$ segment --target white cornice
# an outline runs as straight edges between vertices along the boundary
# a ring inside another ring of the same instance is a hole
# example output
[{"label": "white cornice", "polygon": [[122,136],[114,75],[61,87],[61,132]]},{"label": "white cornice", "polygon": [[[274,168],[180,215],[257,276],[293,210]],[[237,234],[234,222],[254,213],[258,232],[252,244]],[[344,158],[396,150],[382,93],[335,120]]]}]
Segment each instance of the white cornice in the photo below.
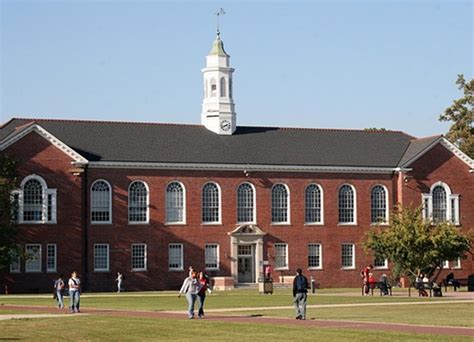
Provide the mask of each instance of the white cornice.
[{"label": "white cornice", "polygon": [[7,138],[0,142],[0,150],[2,151],[27,135],[32,132],[34,132],[41,136],[74,160],[74,162],[78,162],[86,164],[88,163],[88,160],[83,157],[67,145],[50,133],[44,128],[37,124],[33,124],[18,132],[8,136]]},{"label": "white cornice", "polygon": [[254,172],[258,171],[273,172],[313,172],[336,173],[371,173],[376,174],[397,172],[396,168],[386,167],[359,167],[321,166],[309,166],[287,165],[243,164],[222,164],[200,163],[167,163],[145,162],[120,162],[100,161],[98,162],[89,162],[89,168],[134,169],[149,169],[172,170],[187,170],[220,171],[247,171]]}]

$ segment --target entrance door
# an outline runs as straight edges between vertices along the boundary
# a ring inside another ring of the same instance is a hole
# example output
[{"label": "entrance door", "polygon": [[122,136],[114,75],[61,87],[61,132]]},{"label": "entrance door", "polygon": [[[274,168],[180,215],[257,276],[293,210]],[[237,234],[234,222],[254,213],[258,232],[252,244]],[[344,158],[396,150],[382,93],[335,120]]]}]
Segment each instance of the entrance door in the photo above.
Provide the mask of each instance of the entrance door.
[{"label": "entrance door", "polygon": [[238,245],[238,283],[255,283],[255,262],[254,249],[254,245]]}]

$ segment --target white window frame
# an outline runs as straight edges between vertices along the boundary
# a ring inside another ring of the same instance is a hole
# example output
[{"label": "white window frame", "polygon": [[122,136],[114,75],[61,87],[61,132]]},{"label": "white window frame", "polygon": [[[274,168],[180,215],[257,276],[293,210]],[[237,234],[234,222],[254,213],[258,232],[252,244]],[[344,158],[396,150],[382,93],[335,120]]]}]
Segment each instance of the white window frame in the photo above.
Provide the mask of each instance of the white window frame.
[{"label": "white window frame", "polygon": [[[238,185],[236,193],[236,202],[237,206],[236,210],[237,214],[237,223],[240,224],[254,224],[257,222],[256,219],[256,191],[255,187],[252,183],[248,182],[243,182]],[[240,187],[245,184],[246,184],[250,186],[252,190],[252,195],[253,205],[252,212],[253,220],[249,221],[240,221],[238,220],[239,202],[239,191]]]},{"label": "white window frame", "polygon": [[[351,270],[355,269],[355,244],[353,243],[342,243],[341,246],[341,269],[346,270]],[[343,251],[343,246],[351,246],[352,258],[352,262],[351,266],[344,266],[343,263],[343,259],[344,253],[343,255],[344,249]]]},{"label": "white window frame", "polygon": [[[308,269],[313,270],[319,270],[323,269],[322,247],[322,244],[320,243],[308,243]],[[311,257],[310,250],[311,250],[310,246],[317,246],[317,251],[319,255],[319,265],[317,266],[311,266],[309,260],[310,255]]]},{"label": "white window frame", "polygon": [[[373,185],[370,191],[370,208],[371,212],[370,213],[371,221],[371,225],[389,225],[389,197],[388,190],[386,186],[382,184],[376,184],[374,185]],[[373,222],[372,217],[372,208],[373,210],[372,204],[373,206],[372,199],[372,194],[375,187],[376,187],[379,186],[383,188],[385,195],[385,213],[383,222]]]},{"label": "white window frame", "polygon": [[[149,211],[150,206],[149,202],[150,192],[148,184],[144,181],[140,180],[135,180],[130,183],[128,190],[128,219],[129,225],[136,225],[149,224],[149,220],[150,216]],[[131,221],[130,218],[130,211],[131,205],[130,198],[131,198],[130,194],[131,186],[136,183],[142,183],[144,186],[146,190],[146,217],[144,221]]]},{"label": "white window frame", "polygon": [[[288,270],[289,268],[289,262],[288,247],[288,243],[276,243],[274,244],[275,258],[275,270]],[[283,249],[285,253],[285,265],[281,266],[277,265],[277,261],[279,257],[280,258],[283,256],[278,255],[279,248],[277,247],[281,247],[285,248]]]},{"label": "white window frame", "polygon": [[[112,200],[112,193],[113,189],[111,185],[107,180],[103,179],[97,179],[91,184],[90,189],[90,220],[91,224],[95,225],[112,224],[112,207],[113,209]],[[94,185],[99,182],[103,182],[107,184],[109,188],[109,194],[108,198],[109,202],[109,209],[108,207],[109,215],[109,220],[105,221],[94,221],[92,216],[93,208],[93,189]]]},{"label": "white window frame", "polygon": [[[220,225],[222,224],[221,219],[222,221],[222,192],[220,187],[218,183],[216,182],[210,181],[205,183],[202,187],[201,192],[201,221],[202,225]],[[217,187],[218,195],[218,220],[216,221],[205,221],[203,220],[204,202],[204,189],[207,184],[212,184],[216,186]]]},{"label": "white window frame", "polygon": [[[357,193],[356,189],[354,185],[348,183],[344,183],[339,186],[337,193],[338,213],[338,226],[350,226],[357,225]],[[347,186],[346,185],[352,188],[353,194],[353,205],[354,203],[353,210],[353,221],[349,222],[340,222],[340,211],[341,207],[340,200],[340,192],[342,188],[342,187]]]},{"label": "white window frame", "polygon": [[449,264],[449,260],[444,260],[442,264],[442,269],[448,269],[450,268]]},{"label": "white window frame", "polygon": [[[165,225],[182,225],[186,224],[186,189],[183,183],[179,181],[175,180],[169,182],[166,187],[165,190],[165,212],[166,220]],[[182,212],[182,220],[180,221],[170,221],[168,215],[168,187],[174,183],[179,184],[182,190],[182,199],[183,203]]]},{"label": "white window frame", "polygon": [[388,269],[388,259],[384,259],[383,262],[384,260],[384,265],[382,266],[377,266],[376,264],[376,260],[375,258],[373,262],[374,268],[375,269]]},{"label": "white window frame", "polygon": [[[55,244],[47,244],[46,247],[46,272],[51,273],[57,272],[57,245]],[[52,261],[53,260],[54,267],[50,267],[50,261],[51,256],[49,255],[50,249],[51,247],[54,251],[53,257]]]},{"label": "white window frame", "polygon": [[[168,246],[168,270],[171,271],[183,271],[184,269],[184,247],[182,243],[169,243]],[[170,262],[171,257],[171,253],[172,247],[176,247],[179,246],[180,254],[180,262],[179,260],[180,266],[176,267],[171,267]]]},{"label": "white window frame", "polygon": [[[433,191],[437,186],[441,186],[444,188],[446,195],[446,220],[459,227],[460,223],[459,200],[459,194],[453,194],[449,186],[445,182],[438,181],[431,186],[429,193],[425,193],[421,194],[422,198],[422,203],[423,207],[422,214],[424,220],[430,220],[434,225],[433,218]],[[426,209],[426,205],[428,206]],[[454,211],[454,218],[453,216]]]},{"label": "white window frame", "polygon": [[[271,225],[290,225],[291,223],[291,216],[290,218],[291,210],[291,195],[290,190],[287,184],[283,183],[276,183],[272,186],[271,191],[271,199],[270,197],[271,203],[271,213],[270,211],[271,219]],[[273,192],[274,188],[279,185],[283,185],[286,190],[287,194],[287,205],[286,212],[287,220],[285,221],[273,221]]]},{"label": "white window frame", "polygon": [[461,259],[459,256],[457,259],[452,261],[452,268],[455,269],[462,269]]},{"label": "white window frame", "polygon": [[[110,270],[110,247],[108,243],[97,243],[95,244],[94,245],[94,257],[93,262],[94,272],[109,272]],[[104,247],[105,245],[106,249],[106,264],[107,264],[106,268],[101,268],[97,267],[96,262],[98,255],[97,257],[97,252],[96,248],[99,247]]]},{"label": "white window frame", "polygon": [[[220,262],[219,253],[220,255],[219,244],[217,243],[207,243],[209,244],[205,244],[205,269],[208,270],[220,270]],[[216,267],[212,267],[208,266],[210,257],[207,252],[208,252],[208,247],[212,247],[215,248],[215,253],[216,253],[215,257],[215,261]]]},{"label": "white window frame", "polygon": [[[27,257],[27,260],[25,262],[25,273],[38,273],[42,272],[42,248],[41,244],[25,244],[25,253]],[[38,247],[38,258],[33,261],[39,260],[38,261],[38,265],[40,265],[36,268],[31,268],[31,265],[30,265],[32,261],[28,259],[31,255],[28,250],[31,247]]]},{"label": "white window frame", "polygon": [[[18,222],[20,224],[57,224],[57,189],[48,188],[46,181],[40,176],[34,174],[28,176],[24,178],[20,185],[20,189],[12,190],[12,198],[18,195],[18,206],[17,210]],[[24,220],[24,187],[26,183],[31,180],[36,180],[41,184],[42,188],[42,207],[41,220],[28,221]],[[51,195],[51,220],[48,220],[48,199]]]},{"label": "white window frame", "polygon": [[10,273],[20,273],[21,271],[21,262],[19,250],[17,250],[12,253],[12,258],[9,269]]},{"label": "white window frame", "polygon": [[[143,243],[133,243],[131,246],[131,267],[132,271],[136,272],[139,271],[147,271],[147,244]],[[134,267],[134,258],[143,258],[143,261],[144,267]],[[134,256],[134,247],[143,247],[143,257],[141,256]]]},{"label": "white window frame", "polygon": [[[305,214],[304,212],[305,218],[305,225],[309,226],[314,225],[319,226],[324,225],[324,193],[323,189],[321,185],[317,183],[309,183],[305,188],[304,192],[304,196]],[[320,194],[320,221],[310,222],[309,223],[306,219],[306,209],[307,211],[306,195],[308,188],[313,185],[319,188]]]}]

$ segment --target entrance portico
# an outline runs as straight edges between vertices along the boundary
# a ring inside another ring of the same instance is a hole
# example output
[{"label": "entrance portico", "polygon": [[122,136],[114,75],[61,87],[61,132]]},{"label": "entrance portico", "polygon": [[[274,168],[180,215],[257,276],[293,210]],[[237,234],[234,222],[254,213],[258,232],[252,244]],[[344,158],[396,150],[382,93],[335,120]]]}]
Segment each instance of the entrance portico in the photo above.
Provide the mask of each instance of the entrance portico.
[{"label": "entrance portico", "polygon": [[263,262],[263,236],[267,234],[255,225],[251,224],[245,224],[239,226],[234,230],[228,233],[231,240],[231,273],[234,283],[256,283],[260,275]]}]

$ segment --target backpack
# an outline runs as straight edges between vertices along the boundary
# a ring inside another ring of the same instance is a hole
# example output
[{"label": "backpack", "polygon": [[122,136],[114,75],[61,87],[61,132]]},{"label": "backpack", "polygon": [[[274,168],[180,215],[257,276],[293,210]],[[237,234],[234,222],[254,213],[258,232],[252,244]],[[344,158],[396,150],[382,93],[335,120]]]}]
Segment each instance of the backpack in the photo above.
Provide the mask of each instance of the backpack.
[{"label": "backpack", "polygon": [[308,285],[306,277],[300,275],[296,277],[296,291],[299,292],[306,292],[308,288]]}]

